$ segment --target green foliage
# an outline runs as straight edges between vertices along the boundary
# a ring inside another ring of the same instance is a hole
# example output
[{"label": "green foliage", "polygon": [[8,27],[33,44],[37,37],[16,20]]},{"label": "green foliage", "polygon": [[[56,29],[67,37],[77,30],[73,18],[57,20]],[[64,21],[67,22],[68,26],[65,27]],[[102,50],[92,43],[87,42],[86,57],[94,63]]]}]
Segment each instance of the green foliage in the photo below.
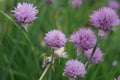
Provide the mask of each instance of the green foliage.
[{"label": "green foliage", "polygon": [[[43,58],[42,55],[45,54],[48,56],[52,54],[51,53],[50,49],[46,46],[42,46],[41,43],[44,39],[45,33],[53,29],[57,29],[62,30],[66,35],[68,39],[70,35],[71,34],[81,27],[88,27],[92,29],[97,33],[97,29],[93,28],[90,23],[89,18],[89,17],[93,10],[95,10],[103,6],[106,6],[108,1],[106,0],[82,0],[84,1],[82,7],[78,9],[73,9],[71,5],[71,0],[57,0],[56,3],[51,5],[46,3],[45,0],[0,0],[0,80],[2,80],[2,76],[3,77],[12,53],[20,27],[14,20],[11,10],[13,10],[15,6],[16,6],[18,2],[30,2],[34,4],[37,8],[39,10],[38,17],[33,23],[29,25],[28,32],[23,31],[22,39],[21,40],[19,44],[19,47],[17,47],[17,53],[14,58],[10,69],[9,70],[7,80],[38,80],[44,70],[45,69],[41,67]],[[88,71],[84,80],[112,80],[112,78],[117,77],[120,73],[120,63],[119,65],[120,59],[120,36],[119,34],[120,30],[120,26],[109,32],[107,39],[105,41],[101,42],[99,46],[104,54],[104,61],[99,64],[94,64]],[[68,80],[68,78],[64,76],[63,75],[66,60],[62,58],[60,63],[59,64],[56,60],[54,67],[55,65],[55,72],[52,73],[52,79],[50,80]],[[71,59],[76,57],[76,50],[74,46],[69,42],[67,42],[66,46],[66,50],[69,55]],[[49,71],[48,71],[43,80],[48,80],[49,75]],[[118,65],[114,67],[112,65],[113,61],[118,61]]]}]

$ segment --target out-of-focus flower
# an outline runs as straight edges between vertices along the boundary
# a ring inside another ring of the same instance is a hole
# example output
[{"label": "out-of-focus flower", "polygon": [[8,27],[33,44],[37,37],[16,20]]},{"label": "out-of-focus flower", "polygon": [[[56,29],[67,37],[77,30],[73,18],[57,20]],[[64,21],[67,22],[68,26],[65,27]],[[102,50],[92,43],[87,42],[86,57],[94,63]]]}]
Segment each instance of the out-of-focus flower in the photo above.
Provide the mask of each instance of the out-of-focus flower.
[{"label": "out-of-focus flower", "polygon": [[51,30],[53,31],[48,32],[45,37],[45,39],[44,37],[45,41],[49,47],[55,49],[55,48],[59,48],[64,47],[66,42],[66,38],[64,34],[60,31],[56,30]]},{"label": "out-of-focus flower", "polygon": [[47,3],[52,4],[56,1],[54,0],[46,0]]},{"label": "out-of-focus flower", "polygon": [[28,3],[18,3],[18,4],[14,11],[13,10],[14,14],[13,14],[17,22],[24,24],[29,24],[33,22],[33,20],[37,19],[36,18],[36,14],[37,16],[38,11],[35,6],[34,8],[33,5],[34,4]]},{"label": "out-of-focus flower", "polygon": [[81,6],[83,2],[82,0],[72,0],[72,4],[73,8],[77,8],[81,7]]},{"label": "out-of-focus flower", "polygon": [[58,59],[59,58],[68,58],[68,55],[65,51],[64,53],[64,47],[60,47],[62,48],[59,48],[55,50],[54,51],[54,58]]},{"label": "out-of-focus flower", "polygon": [[[90,20],[92,25],[100,30],[102,30],[105,34],[103,35],[106,35],[107,32],[113,28],[119,25],[120,21],[118,16],[115,10],[114,10],[110,8],[104,7],[96,11],[94,11],[94,13],[90,16]],[[104,33],[98,32],[100,33],[102,33],[98,35],[100,35],[102,34]]]},{"label": "out-of-focus flower", "polygon": [[44,40],[40,42],[40,46],[43,47],[47,46],[46,45],[45,41]]},{"label": "out-of-focus flower", "polygon": [[120,80],[120,76],[116,77],[118,78],[113,78],[113,80]]},{"label": "out-of-focus flower", "polygon": [[[101,62],[102,60],[103,62],[103,55],[100,49],[98,48],[97,48],[92,58],[92,63],[96,63],[97,64]],[[88,60],[89,60],[90,57],[92,53],[93,49],[88,49],[90,50],[85,51],[85,55]]]},{"label": "out-of-focus flower", "polygon": [[120,80],[120,76],[118,76],[117,80]]},{"label": "out-of-focus flower", "polygon": [[85,77],[83,76],[87,73],[86,72],[84,64],[77,60],[70,60],[66,62],[66,65],[64,71],[64,75],[68,76],[71,80],[75,80],[79,77]]},{"label": "out-of-focus flower", "polygon": [[90,49],[94,47],[96,43],[96,37],[94,33],[89,29],[83,28],[80,29],[80,30],[70,36],[70,41],[74,43],[76,45],[78,53],[79,56],[80,54],[82,49],[86,50]]},{"label": "out-of-focus flower", "polygon": [[112,66],[115,67],[118,65],[118,60],[117,62],[116,60],[112,62]]},{"label": "out-of-focus flower", "polygon": [[113,9],[118,10],[120,7],[120,6],[119,2],[118,2],[114,0],[113,0],[108,3],[108,7],[109,7]]}]

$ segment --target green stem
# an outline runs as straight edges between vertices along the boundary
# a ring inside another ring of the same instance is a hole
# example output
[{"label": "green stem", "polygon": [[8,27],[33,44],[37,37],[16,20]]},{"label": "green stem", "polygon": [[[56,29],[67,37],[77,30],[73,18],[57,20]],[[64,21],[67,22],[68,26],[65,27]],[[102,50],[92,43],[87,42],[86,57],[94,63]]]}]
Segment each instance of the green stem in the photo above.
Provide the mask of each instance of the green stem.
[{"label": "green stem", "polygon": [[50,64],[48,64],[46,68],[40,77],[39,80],[42,80],[50,66]]},{"label": "green stem", "polygon": [[50,64],[50,68],[49,75],[49,80],[51,80],[52,76],[52,64]]},{"label": "green stem", "polygon": [[91,55],[86,66],[86,69],[88,69],[88,67],[92,60],[92,58],[96,49],[98,45],[101,40],[100,36],[99,35],[95,46],[96,47],[94,47]]},{"label": "green stem", "polygon": [[6,80],[8,73],[9,70],[13,61],[14,57],[16,53],[17,48],[21,37],[23,28],[21,26],[21,29],[19,31],[15,45],[15,47],[14,48],[11,56],[8,64],[4,75],[3,78],[3,80]]},{"label": "green stem", "polygon": [[52,54],[50,66],[49,75],[49,79],[47,80],[51,80],[52,78],[52,70],[53,60],[54,50],[52,49],[51,48]]}]

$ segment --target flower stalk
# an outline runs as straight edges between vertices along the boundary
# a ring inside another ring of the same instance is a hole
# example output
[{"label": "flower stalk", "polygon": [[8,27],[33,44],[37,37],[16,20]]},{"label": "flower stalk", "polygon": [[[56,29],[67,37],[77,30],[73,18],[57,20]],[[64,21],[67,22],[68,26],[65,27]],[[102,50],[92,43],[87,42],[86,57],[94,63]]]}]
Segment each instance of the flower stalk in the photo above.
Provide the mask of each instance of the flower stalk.
[{"label": "flower stalk", "polygon": [[94,47],[91,55],[89,59],[87,65],[86,63],[86,68],[87,70],[92,60],[92,58],[96,50],[98,45],[101,40],[101,37],[99,35],[95,46],[96,47]]},{"label": "flower stalk", "polygon": [[48,64],[46,68],[40,77],[39,80],[42,80],[48,70],[50,66],[50,64]]}]

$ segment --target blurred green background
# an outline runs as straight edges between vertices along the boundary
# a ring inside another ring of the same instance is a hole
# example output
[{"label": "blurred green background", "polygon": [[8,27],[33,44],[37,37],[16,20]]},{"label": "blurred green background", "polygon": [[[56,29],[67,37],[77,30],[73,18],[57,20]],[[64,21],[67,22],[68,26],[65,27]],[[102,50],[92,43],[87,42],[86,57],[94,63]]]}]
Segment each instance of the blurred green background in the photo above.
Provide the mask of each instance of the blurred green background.
[{"label": "blurred green background", "polygon": [[[3,77],[13,50],[16,40],[19,29],[20,29],[19,24],[17,25],[15,24],[13,14],[11,10],[14,10],[14,7],[16,7],[17,3],[22,2],[28,2],[33,3],[35,7],[36,6],[39,11],[37,20],[36,20],[31,24],[29,26],[27,34],[30,41],[30,44],[28,41],[24,34],[23,34],[19,44],[19,47],[17,49],[17,53],[15,56],[10,69],[9,70],[7,80],[38,80],[40,76],[44,70],[45,69],[41,67],[43,58],[42,56],[43,54],[47,56],[51,55],[52,52],[51,52],[49,48],[45,45],[44,40],[45,33],[53,29],[57,29],[63,31],[66,35],[68,39],[70,35],[81,27],[86,27],[90,28],[95,31],[95,32],[97,36],[97,29],[93,28],[90,23],[89,17],[93,11],[107,5],[108,1],[109,0],[83,0],[83,5],[78,9],[74,9],[71,4],[71,0],[58,0],[53,4],[49,4],[44,0],[0,0],[0,80],[2,80],[2,76]],[[100,46],[100,48],[104,54],[104,61],[99,64],[95,64],[88,70],[84,80],[111,80],[119,75],[120,75],[120,26],[118,26],[118,27],[111,31],[108,35],[107,39],[100,43],[99,48]],[[55,72],[53,72],[51,80],[68,80],[68,78],[64,76],[63,75],[66,60],[64,59],[63,58],[59,64],[57,60],[55,63]],[[76,56],[76,50],[72,43],[68,42],[67,42],[66,46],[66,50],[70,57],[71,58],[75,58]],[[49,72],[50,71],[48,71],[43,80],[48,80]],[[117,66],[113,66],[114,63],[117,63]],[[35,61],[37,60],[38,64],[37,66]],[[118,15],[120,15],[119,10],[118,11]],[[82,58],[79,59],[82,60]]]}]

